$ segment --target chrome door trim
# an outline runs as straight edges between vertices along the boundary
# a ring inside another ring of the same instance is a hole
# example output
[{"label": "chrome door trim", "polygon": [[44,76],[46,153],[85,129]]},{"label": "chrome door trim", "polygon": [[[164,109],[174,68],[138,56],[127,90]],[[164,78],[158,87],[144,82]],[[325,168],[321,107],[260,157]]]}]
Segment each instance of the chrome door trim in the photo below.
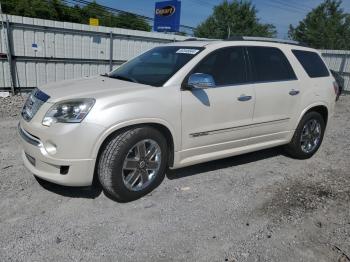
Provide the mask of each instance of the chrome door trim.
[{"label": "chrome door trim", "polygon": [[193,138],[203,136],[217,134],[229,132],[241,129],[251,128],[252,127],[262,125],[274,123],[284,122],[289,120],[291,118],[285,118],[276,120],[269,121],[256,123],[252,124],[226,128],[214,130],[206,131],[195,133],[191,133],[190,136],[191,137]]}]

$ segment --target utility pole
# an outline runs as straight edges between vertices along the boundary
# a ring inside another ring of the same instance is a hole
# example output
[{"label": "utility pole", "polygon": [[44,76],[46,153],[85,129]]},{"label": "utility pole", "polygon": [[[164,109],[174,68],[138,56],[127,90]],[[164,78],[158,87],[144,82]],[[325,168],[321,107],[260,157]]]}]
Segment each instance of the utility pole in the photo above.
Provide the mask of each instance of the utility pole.
[{"label": "utility pole", "polygon": [[6,27],[7,35],[5,32],[5,27],[4,18],[2,10],[1,3],[0,4],[0,15],[1,29],[3,34],[2,37],[3,37],[6,49],[6,53],[9,67],[9,71],[10,77],[9,76],[11,87],[11,92],[13,96],[15,93],[15,82],[14,77],[12,56],[10,44],[10,40],[9,38],[10,34],[9,29],[10,31],[8,19],[7,21],[6,19]]}]

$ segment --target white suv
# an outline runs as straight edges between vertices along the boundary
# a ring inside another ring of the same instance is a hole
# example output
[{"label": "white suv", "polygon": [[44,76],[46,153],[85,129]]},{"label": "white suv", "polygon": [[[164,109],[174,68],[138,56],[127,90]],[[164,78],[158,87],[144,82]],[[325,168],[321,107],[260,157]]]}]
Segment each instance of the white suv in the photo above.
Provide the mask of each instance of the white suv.
[{"label": "white suv", "polygon": [[89,78],[53,83],[34,90],[24,105],[18,131],[23,141],[23,158],[25,166],[38,177],[59,184],[71,186],[87,186],[92,184],[94,178],[98,178],[106,192],[120,201],[127,201],[139,198],[149,192],[162,182],[167,168],[173,169],[208,161],[277,146],[284,145],[292,157],[303,159],[311,157],[320,147],[326,126],[333,113],[337,90],[334,80],[317,51],[292,42],[263,39],[243,38],[229,41],[189,41],[173,43],[155,48],[133,59],[106,75]]}]

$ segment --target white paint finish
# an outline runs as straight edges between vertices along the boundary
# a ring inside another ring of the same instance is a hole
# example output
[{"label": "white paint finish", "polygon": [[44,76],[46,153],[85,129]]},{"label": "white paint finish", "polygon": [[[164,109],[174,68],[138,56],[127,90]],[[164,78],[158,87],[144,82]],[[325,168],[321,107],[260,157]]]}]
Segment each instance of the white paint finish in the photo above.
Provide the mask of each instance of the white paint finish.
[{"label": "white paint finish", "polygon": [[[290,49],[313,50],[307,48],[260,42],[223,42],[211,43],[161,87],[157,87],[105,77],[93,77],[48,84],[40,88],[51,97],[29,123],[21,119],[21,126],[32,134],[40,138],[44,141],[51,140],[58,146],[57,154],[53,156],[35,150],[24,144],[26,150],[44,163],[55,165],[68,165],[75,168],[70,175],[60,180],[53,177],[49,167],[39,165],[31,171],[51,181],[67,185],[85,185],[91,183],[91,173],[81,174],[87,170],[74,162],[89,159],[96,159],[98,151],[105,138],[117,130],[132,125],[152,123],[160,124],[168,128],[174,142],[174,168],[180,167],[285,144],[289,142],[300,119],[309,108],[320,105],[326,106],[330,116],[332,116],[335,102],[335,95],[332,85],[332,77],[309,79],[297,61],[290,56]],[[203,90],[182,91],[180,87],[184,78],[201,59],[212,51],[224,47],[241,45],[270,46],[283,49],[288,56],[299,80],[286,83],[260,83],[231,86],[220,86]],[[45,127],[40,123],[52,103],[89,96],[96,100],[93,108],[81,124],[71,124],[55,123],[49,127]],[[260,121],[278,119],[290,115],[291,124],[265,128]],[[86,69],[90,75],[96,74],[107,66],[99,64],[83,65],[83,73]],[[301,92],[296,101],[283,95],[291,88],[296,88],[296,82]],[[65,77],[71,78],[75,67],[72,63],[64,63]],[[244,102],[236,100],[241,94],[250,95],[252,99]],[[194,137],[189,136],[193,133],[208,132],[215,131]]]},{"label": "white paint finish", "polygon": [[[255,99],[254,90],[251,85],[228,86],[205,89],[206,90],[181,91],[182,101],[182,149],[185,150],[193,148],[197,148],[218,143],[225,143],[234,140],[244,139],[250,136],[250,128],[239,128],[240,127],[252,124],[253,114]],[[253,98],[245,102],[238,101],[238,97],[244,94]],[[205,132],[216,131],[212,134],[195,137],[192,137],[191,134]],[[237,128],[235,132],[224,130],[230,128]]]}]

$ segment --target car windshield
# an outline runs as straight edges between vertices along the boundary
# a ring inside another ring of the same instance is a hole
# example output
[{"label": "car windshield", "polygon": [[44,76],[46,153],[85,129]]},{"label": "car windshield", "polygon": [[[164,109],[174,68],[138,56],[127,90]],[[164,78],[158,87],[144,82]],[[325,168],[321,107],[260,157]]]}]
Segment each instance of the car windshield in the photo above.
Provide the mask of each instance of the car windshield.
[{"label": "car windshield", "polygon": [[168,80],[182,67],[204,49],[201,47],[175,46],[165,46],[154,48],[139,56],[127,62],[107,75],[108,77],[154,86],[161,86]]}]

